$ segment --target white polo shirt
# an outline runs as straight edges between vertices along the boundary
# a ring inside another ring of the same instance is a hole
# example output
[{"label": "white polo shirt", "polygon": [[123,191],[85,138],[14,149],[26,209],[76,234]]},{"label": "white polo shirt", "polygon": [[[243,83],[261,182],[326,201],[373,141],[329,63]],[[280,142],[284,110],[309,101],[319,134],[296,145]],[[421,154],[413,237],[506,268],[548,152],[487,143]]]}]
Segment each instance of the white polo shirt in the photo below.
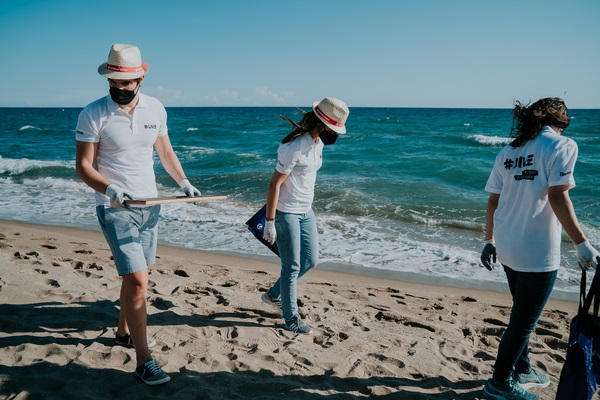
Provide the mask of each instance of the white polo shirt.
[{"label": "white polo shirt", "polygon": [[553,211],[548,199],[548,187],[563,185],[576,186],[573,173],[578,154],[578,147],[573,140],[559,135],[549,127],[544,127],[535,139],[526,142],[523,146],[516,148],[507,145],[497,155],[494,166],[485,188],[487,192],[500,194],[498,207],[494,214],[494,235],[498,258],[501,263],[517,271],[528,272],[544,272],[559,269],[560,260],[561,226]]},{"label": "white polo shirt", "polygon": [[288,213],[306,213],[310,210],[314,196],[314,190],[317,172],[322,165],[322,156],[323,144],[320,139],[316,144],[309,133],[305,133],[290,143],[281,144],[278,149],[278,159],[276,169],[280,173],[289,175],[280,186],[280,192],[277,206],[277,210]]},{"label": "white polo shirt", "polygon": [[[158,136],[164,136],[168,134],[167,123],[167,115],[164,107],[157,99],[140,93],[138,103],[132,116],[124,111],[108,96],[98,99],[84,108],[80,113],[76,129],[76,141],[99,143],[94,168],[110,182],[114,183],[123,188],[135,198],[156,197],[158,193],[156,187],[153,156],[154,152],[153,146]],[[96,205],[111,205],[108,197],[100,192],[96,192]]]}]

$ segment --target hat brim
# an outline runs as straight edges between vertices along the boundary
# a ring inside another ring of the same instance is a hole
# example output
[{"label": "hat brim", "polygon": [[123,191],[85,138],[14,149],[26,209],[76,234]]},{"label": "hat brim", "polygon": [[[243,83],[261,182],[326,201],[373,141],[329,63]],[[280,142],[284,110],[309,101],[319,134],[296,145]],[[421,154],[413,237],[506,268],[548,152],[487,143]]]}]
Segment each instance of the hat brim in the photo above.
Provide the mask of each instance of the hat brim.
[{"label": "hat brim", "polygon": [[[319,114],[315,112],[315,115],[328,127],[333,131],[339,134],[345,134],[346,130],[345,126],[340,127],[332,124],[322,119]],[[317,101],[318,102],[313,102],[313,111],[315,111],[316,106],[320,103]]]},{"label": "hat brim", "polygon": [[145,75],[149,71],[149,66],[146,62],[142,62],[143,72],[137,72],[133,73],[129,72],[120,72],[114,71],[107,69],[107,63],[101,64],[98,68],[98,72],[100,75],[109,79],[122,79],[126,80],[139,78]]}]

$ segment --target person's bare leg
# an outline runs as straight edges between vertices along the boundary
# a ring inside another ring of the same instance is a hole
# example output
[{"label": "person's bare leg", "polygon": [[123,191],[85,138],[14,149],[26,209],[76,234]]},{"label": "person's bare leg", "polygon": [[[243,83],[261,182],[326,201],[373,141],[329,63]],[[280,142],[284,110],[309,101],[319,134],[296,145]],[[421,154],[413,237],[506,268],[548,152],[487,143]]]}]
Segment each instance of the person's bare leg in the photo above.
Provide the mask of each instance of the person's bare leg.
[{"label": "person's bare leg", "polygon": [[151,354],[148,347],[147,336],[147,320],[146,297],[148,282],[148,270],[147,269],[123,276],[123,280],[121,290],[121,315],[125,317],[124,325],[129,328],[129,332],[135,345],[137,365],[141,365],[152,358]]},{"label": "person's bare leg", "polygon": [[[120,310],[118,323],[117,328],[117,333],[119,336],[123,336],[129,333],[129,328],[127,324],[125,314],[123,310],[122,306],[120,306]],[[122,297],[123,285],[121,288],[121,299]]]}]

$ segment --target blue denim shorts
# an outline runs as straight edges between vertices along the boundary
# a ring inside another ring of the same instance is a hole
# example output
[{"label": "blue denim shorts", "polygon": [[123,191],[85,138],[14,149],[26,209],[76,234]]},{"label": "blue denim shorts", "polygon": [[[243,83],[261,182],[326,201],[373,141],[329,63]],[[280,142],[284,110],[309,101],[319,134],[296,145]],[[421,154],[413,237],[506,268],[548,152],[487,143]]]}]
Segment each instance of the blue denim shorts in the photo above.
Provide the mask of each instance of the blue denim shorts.
[{"label": "blue denim shorts", "polygon": [[116,210],[110,207],[100,206],[96,208],[97,215],[100,226],[111,250],[117,270],[120,276],[129,274],[143,270],[155,262],[158,232],[158,222],[160,210],[160,204],[148,207],[140,208],[130,208],[123,210]]}]

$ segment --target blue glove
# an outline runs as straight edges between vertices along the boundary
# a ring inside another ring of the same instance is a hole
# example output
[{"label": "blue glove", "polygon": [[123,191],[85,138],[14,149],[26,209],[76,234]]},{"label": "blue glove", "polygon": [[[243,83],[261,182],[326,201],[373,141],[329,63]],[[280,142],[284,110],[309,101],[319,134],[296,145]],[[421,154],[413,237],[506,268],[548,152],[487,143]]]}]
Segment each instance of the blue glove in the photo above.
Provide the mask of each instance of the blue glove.
[{"label": "blue glove", "polygon": [[497,259],[496,249],[494,243],[492,242],[488,242],[483,249],[481,255],[481,261],[484,267],[491,271],[493,270],[492,261],[495,263]]}]

